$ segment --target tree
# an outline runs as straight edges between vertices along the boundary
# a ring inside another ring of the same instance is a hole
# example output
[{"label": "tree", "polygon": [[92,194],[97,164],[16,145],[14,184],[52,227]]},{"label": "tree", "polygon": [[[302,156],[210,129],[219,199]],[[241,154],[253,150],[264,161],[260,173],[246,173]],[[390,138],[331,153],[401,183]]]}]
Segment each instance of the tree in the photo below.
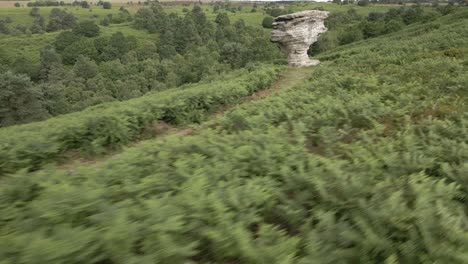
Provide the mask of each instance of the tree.
[{"label": "tree", "polygon": [[[138,10],[134,17],[134,24],[136,28],[141,29],[147,29],[150,33],[163,32],[167,29],[166,25],[168,24],[170,19],[164,11],[160,5],[154,5],[150,8],[143,8]],[[174,14],[175,18],[178,16]],[[187,14],[188,15],[191,13]]]},{"label": "tree", "polygon": [[245,21],[242,19],[240,19],[236,21],[233,26],[234,26],[234,27],[239,34],[243,31],[245,30],[246,26]]},{"label": "tree", "polygon": [[84,8],[89,8],[90,7],[87,1],[82,1],[81,3],[81,7]]},{"label": "tree", "polygon": [[214,22],[223,27],[229,26],[230,25],[230,21],[228,16],[227,14],[223,12],[218,14]]},{"label": "tree", "polygon": [[361,40],[362,38],[363,40],[363,34],[360,28],[351,26],[347,28],[346,28],[342,31],[340,31],[340,33],[338,37],[339,43],[341,45],[343,45]]},{"label": "tree", "polygon": [[16,7],[20,7],[21,6],[20,3],[17,2],[13,5]]},{"label": "tree", "polygon": [[206,15],[200,6],[196,5],[197,6],[194,6],[192,10],[189,14],[194,21],[197,28],[201,31],[205,28],[208,21]]},{"label": "tree", "polygon": [[103,2],[102,6],[103,6],[104,9],[111,9],[112,7],[112,6],[111,2]]},{"label": "tree", "polygon": [[362,31],[364,35],[364,38],[369,38],[376,37],[385,33],[385,25],[384,21],[376,21],[374,22],[366,21],[362,23]]},{"label": "tree", "polygon": [[385,24],[385,33],[390,33],[395,32],[399,30],[404,27],[404,24],[401,19],[393,19],[389,21]]},{"label": "tree", "polygon": [[136,48],[136,42],[137,44],[136,38],[132,36],[126,38],[121,32],[117,32],[112,35],[106,43],[100,43],[103,44],[100,49],[102,50],[100,58],[104,61],[108,61],[120,58],[126,53]]},{"label": "tree", "polygon": [[112,60],[114,61],[103,62],[99,64],[99,71],[103,77],[108,78],[112,80],[124,79],[128,71],[127,70],[126,66],[121,63],[120,60]]},{"label": "tree", "polygon": [[369,21],[377,21],[384,18],[384,17],[386,18],[388,17],[388,13],[390,13],[391,12],[387,12],[387,14],[380,12],[369,12],[367,19]]},{"label": "tree", "polygon": [[[188,50],[184,56],[186,69],[187,70],[185,74],[186,80],[182,79],[183,82],[196,82],[200,81],[204,77],[213,74],[219,71],[220,66],[219,59],[219,54],[215,51],[210,50],[208,46],[193,47]],[[181,75],[177,69],[176,72],[179,77]]]},{"label": "tree", "polygon": [[39,80],[39,65],[35,63],[30,59],[28,57],[22,56],[18,56],[15,60],[12,66],[12,70],[13,69],[15,73],[25,74],[29,76],[32,80]]},{"label": "tree", "polygon": [[67,113],[74,110],[73,107],[73,102],[71,102],[69,94],[71,93],[75,93],[78,91],[72,91],[62,83],[44,83],[39,86],[44,96],[44,106],[51,115],[54,116]]},{"label": "tree", "polygon": [[62,28],[65,29],[70,29],[74,27],[76,23],[76,19],[73,14],[65,12],[64,13],[62,17]]},{"label": "tree", "polygon": [[201,39],[198,33],[197,27],[193,21],[190,16],[187,16],[183,19],[176,18],[178,19],[171,20],[171,27],[176,29],[171,32],[170,30],[165,30],[163,37],[167,37],[166,39],[161,41],[161,45],[170,45],[174,46],[175,50],[181,54],[188,46],[192,45],[196,45],[201,43]]},{"label": "tree", "polygon": [[47,117],[47,113],[43,107],[42,94],[40,90],[34,87],[28,76],[21,74],[15,74],[10,71],[5,72],[0,72],[0,127],[23,123],[39,120]]},{"label": "tree", "polygon": [[99,36],[100,30],[99,26],[93,21],[91,20],[87,20],[81,22],[74,27],[72,31],[75,35],[79,35],[87,37],[94,37]]},{"label": "tree", "polygon": [[77,59],[77,60],[73,68],[73,70],[76,76],[81,78],[88,79],[92,78],[98,74],[98,67],[96,63],[92,60],[82,55],[80,55]]},{"label": "tree", "polygon": [[262,24],[263,28],[272,28],[272,23],[274,22],[274,18],[270,16],[267,16],[263,19]]},{"label": "tree", "polygon": [[34,17],[34,19],[33,23],[30,28],[31,33],[35,34],[39,33],[43,33],[45,29],[45,21],[43,17],[39,15],[38,15]]},{"label": "tree", "polygon": [[74,27],[76,23],[76,19],[73,15],[73,14],[63,11],[62,10],[58,8],[53,8],[55,9],[52,9],[49,15],[49,23],[47,24],[46,31],[48,32],[52,32],[65,29],[69,29]]},{"label": "tree", "polygon": [[244,61],[241,55],[244,51],[245,47],[240,43],[236,42],[228,42],[222,46],[220,54],[220,61],[226,64],[230,64],[233,68],[238,68],[244,65]]},{"label": "tree", "polygon": [[412,6],[412,7],[405,9],[405,10],[401,15],[402,18],[404,23],[408,25],[409,24],[421,21],[423,19],[424,13],[423,9],[421,7],[417,6]]},{"label": "tree", "polygon": [[27,27],[25,25],[17,24],[13,29],[11,33],[17,35],[21,34],[25,34],[27,30]]},{"label": "tree", "polygon": [[7,34],[11,33],[10,32],[10,30],[5,20],[0,19],[0,33]]},{"label": "tree", "polygon": [[[155,21],[155,15],[152,9],[146,8],[140,8],[136,13],[134,19],[134,26],[138,29],[146,29],[152,32],[152,27],[153,29],[152,25]],[[153,32],[157,32],[155,31],[153,31]]]},{"label": "tree", "polygon": [[273,17],[275,17],[285,14],[285,11],[281,9],[277,8],[272,8],[274,9],[269,9],[268,8],[267,13]]},{"label": "tree", "polygon": [[54,43],[53,44],[56,50],[60,53],[62,52],[69,46],[80,39],[80,37],[70,31],[62,31],[55,39]]},{"label": "tree", "polygon": [[30,12],[29,15],[34,17],[39,15],[40,13],[40,9],[37,7],[33,7]]},{"label": "tree", "polygon": [[363,6],[361,7],[369,5],[369,0],[359,0],[357,4],[359,6]]},{"label": "tree", "polygon": [[141,61],[148,59],[160,60],[159,59],[159,57],[157,47],[154,43],[147,41],[143,43],[144,44],[137,48],[136,53],[137,51],[137,58]]},{"label": "tree", "polygon": [[52,46],[47,46],[41,50],[40,53],[40,64],[41,62],[40,78],[44,80],[47,80],[52,68],[63,65],[62,64],[62,59],[61,57]]},{"label": "tree", "polygon": [[81,39],[75,42],[71,45],[66,48],[65,49],[62,54],[63,54],[63,62],[70,65],[75,63],[77,59],[80,55],[83,55],[94,60],[98,58],[98,53],[94,45],[94,43],[92,39],[85,38],[81,38]]},{"label": "tree", "polygon": [[100,21],[100,25],[103,26],[109,26],[110,24],[110,22],[108,18],[106,17]]}]

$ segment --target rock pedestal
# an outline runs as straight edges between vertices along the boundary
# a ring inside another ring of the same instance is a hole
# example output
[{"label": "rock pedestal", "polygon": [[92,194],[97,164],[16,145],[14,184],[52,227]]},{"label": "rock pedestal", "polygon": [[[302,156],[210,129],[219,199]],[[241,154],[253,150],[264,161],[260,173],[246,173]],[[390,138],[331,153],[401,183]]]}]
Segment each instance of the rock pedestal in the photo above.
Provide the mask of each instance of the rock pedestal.
[{"label": "rock pedestal", "polygon": [[317,60],[310,60],[308,56],[307,52],[311,44],[317,41],[319,35],[327,30],[324,24],[324,20],[328,17],[329,13],[325,11],[311,10],[303,11],[276,17],[273,23],[273,29],[271,32],[270,40],[273,42],[278,43],[282,51],[288,55],[288,62],[290,66],[300,67],[316,65],[321,62]]}]

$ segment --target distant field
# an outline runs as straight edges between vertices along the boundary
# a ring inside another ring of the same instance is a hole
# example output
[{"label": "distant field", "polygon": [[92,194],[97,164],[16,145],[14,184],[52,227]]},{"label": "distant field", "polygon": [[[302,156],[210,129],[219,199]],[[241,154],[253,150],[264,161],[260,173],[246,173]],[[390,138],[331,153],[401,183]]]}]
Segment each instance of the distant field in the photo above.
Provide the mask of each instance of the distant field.
[{"label": "distant field", "polygon": [[[119,11],[117,7],[110,9],[103,9],[102,7],[94,6],[93,5],[90,9],[86,9],[79,7],[66,6],[68,7],[39,7],[40,13],[45,19],[47,23],[48,19],[49,12],[54,8],[60,8],[72,13],[80,20],[87,19],[92,19],[94,15],[97,15],[97,19],[103,18],[108,14],[117,14]],[[29,14],[32,8],[30,7],[22,7],[18,8],[0,8],[0,17],[10,17],[14,24],[32,24],[33,18]]]},{"label": "distant field", "polygon": [[[14,3],[16,2],[12,1],[0,1],[0,8],[14,7]],[[27,1],[21,1],[23,2],[19,2],[22,4],[26,5]]]}]

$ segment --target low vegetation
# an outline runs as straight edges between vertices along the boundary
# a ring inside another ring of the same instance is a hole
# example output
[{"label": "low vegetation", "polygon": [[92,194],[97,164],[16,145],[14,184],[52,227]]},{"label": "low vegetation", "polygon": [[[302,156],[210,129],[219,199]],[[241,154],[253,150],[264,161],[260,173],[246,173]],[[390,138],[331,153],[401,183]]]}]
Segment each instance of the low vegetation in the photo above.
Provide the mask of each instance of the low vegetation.
[{"label": "low vegetation", "polygon": [[[216,62],[228,66],[232,73],[209,75],[201,82],[163,91],[154,91],[135,99],[96,105],[85,110],[39,122],[0,129],[0,259],[5,263],[329,263],[468,263],[468,139],[467,91],[468,83],[468,10],[460,5],[442,13],[432,6],[417,14],[418,6],[370,15],[369,11],[376,7],[370,4],[358,10],[333,15],[328,22],[331,30],[319,40],[319,46],[349,30],[363,33],[362,37],[320,49],[316,56],[323,62],[315,67],[301,69],[295,87],[282,87],[264,99],[245,103],[244,98],[278,78],[281,67],[248,61],[235,68],[236,56]],[[178,42],[168,42],[169,32],[158,19],[161,9],[155,7],[140,13],[143,19],[134,18],[134,26],[163,37],[156,45],[177,47]],[[203,123],[194,134],[177,133],[151,138],[144,137],[145,129],[161,122],[172,124]],[[143,138],[139,144],[116,151],[113,155],[65,165],[56,163],[69,152],[100,154]],[[366,36],[364,28],[386,28],[391,21],[402,21],[400,29]],[[0,80],[0,84],[14,85],[30,82],[27,76],[6,70],[10,82]],[[227,105],[236,105],[215,119],[203,124],[208,115]],[[78,57],[77,62],[67,70],[87,75],[76,63],[90,63],[91,58]],[[216,28],[229,24],[222,7],[218,8]],[[182,20],[170,15],[176,23],[192,16],[202,20],[201,12],[187,9]],[[404,22],[406,12],[425,18]],[[94,60],[98,69],[109,62]]]},{"label": "low vegetation", "polygon": [[279,68],[274,66],[257,66],[258,68],[250,72],[246,70],[219,77],[226,80],[217,80],[203,84],[188,86],[175,90],[155,93],[125,102],[100,105],[75,114],[65,115],[42,122],[8,128],[0,130],[0,175],[23,168],[34,170],[51,161],[55,160],[67,150],[76,150],[81,151],[85,154],[102,154],[107,148],[114,149],[139,137],[144,129],[161,122],[170,124],[189,123],[198,123],[222,106],[240,102],[243,98],[262,88],[266,88],[277,76]]}]

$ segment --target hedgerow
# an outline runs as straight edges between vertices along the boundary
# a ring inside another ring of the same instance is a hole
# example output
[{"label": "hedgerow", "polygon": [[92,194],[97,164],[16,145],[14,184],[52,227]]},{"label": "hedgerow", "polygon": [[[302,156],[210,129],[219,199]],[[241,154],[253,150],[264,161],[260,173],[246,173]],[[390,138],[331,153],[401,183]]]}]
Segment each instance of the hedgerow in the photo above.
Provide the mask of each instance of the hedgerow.
[{"label": "hedgerow", "polygon": [[106,151],[106,148],[116,148],[138,137],[142,130],[156,122],[165,122],[170,124],[189,123],[198,123],[222,106],[236,103],[246,96],[268,86],[278,75],[279,67],[273,66],[259,66],[259,68],[251,71],[243,70],[231,75],[224,76],[225,80],[221,79],[203,84],[186,86],[185,88],[154,93],[143,97],[125,102],[102,104],[77,113],[65,115],[45,121],[1,129],[0,134],[0,175],[22,168],[34,170],[55,159],[64,152],[68,150],[77,150],[92,154],[98,154]]}]

